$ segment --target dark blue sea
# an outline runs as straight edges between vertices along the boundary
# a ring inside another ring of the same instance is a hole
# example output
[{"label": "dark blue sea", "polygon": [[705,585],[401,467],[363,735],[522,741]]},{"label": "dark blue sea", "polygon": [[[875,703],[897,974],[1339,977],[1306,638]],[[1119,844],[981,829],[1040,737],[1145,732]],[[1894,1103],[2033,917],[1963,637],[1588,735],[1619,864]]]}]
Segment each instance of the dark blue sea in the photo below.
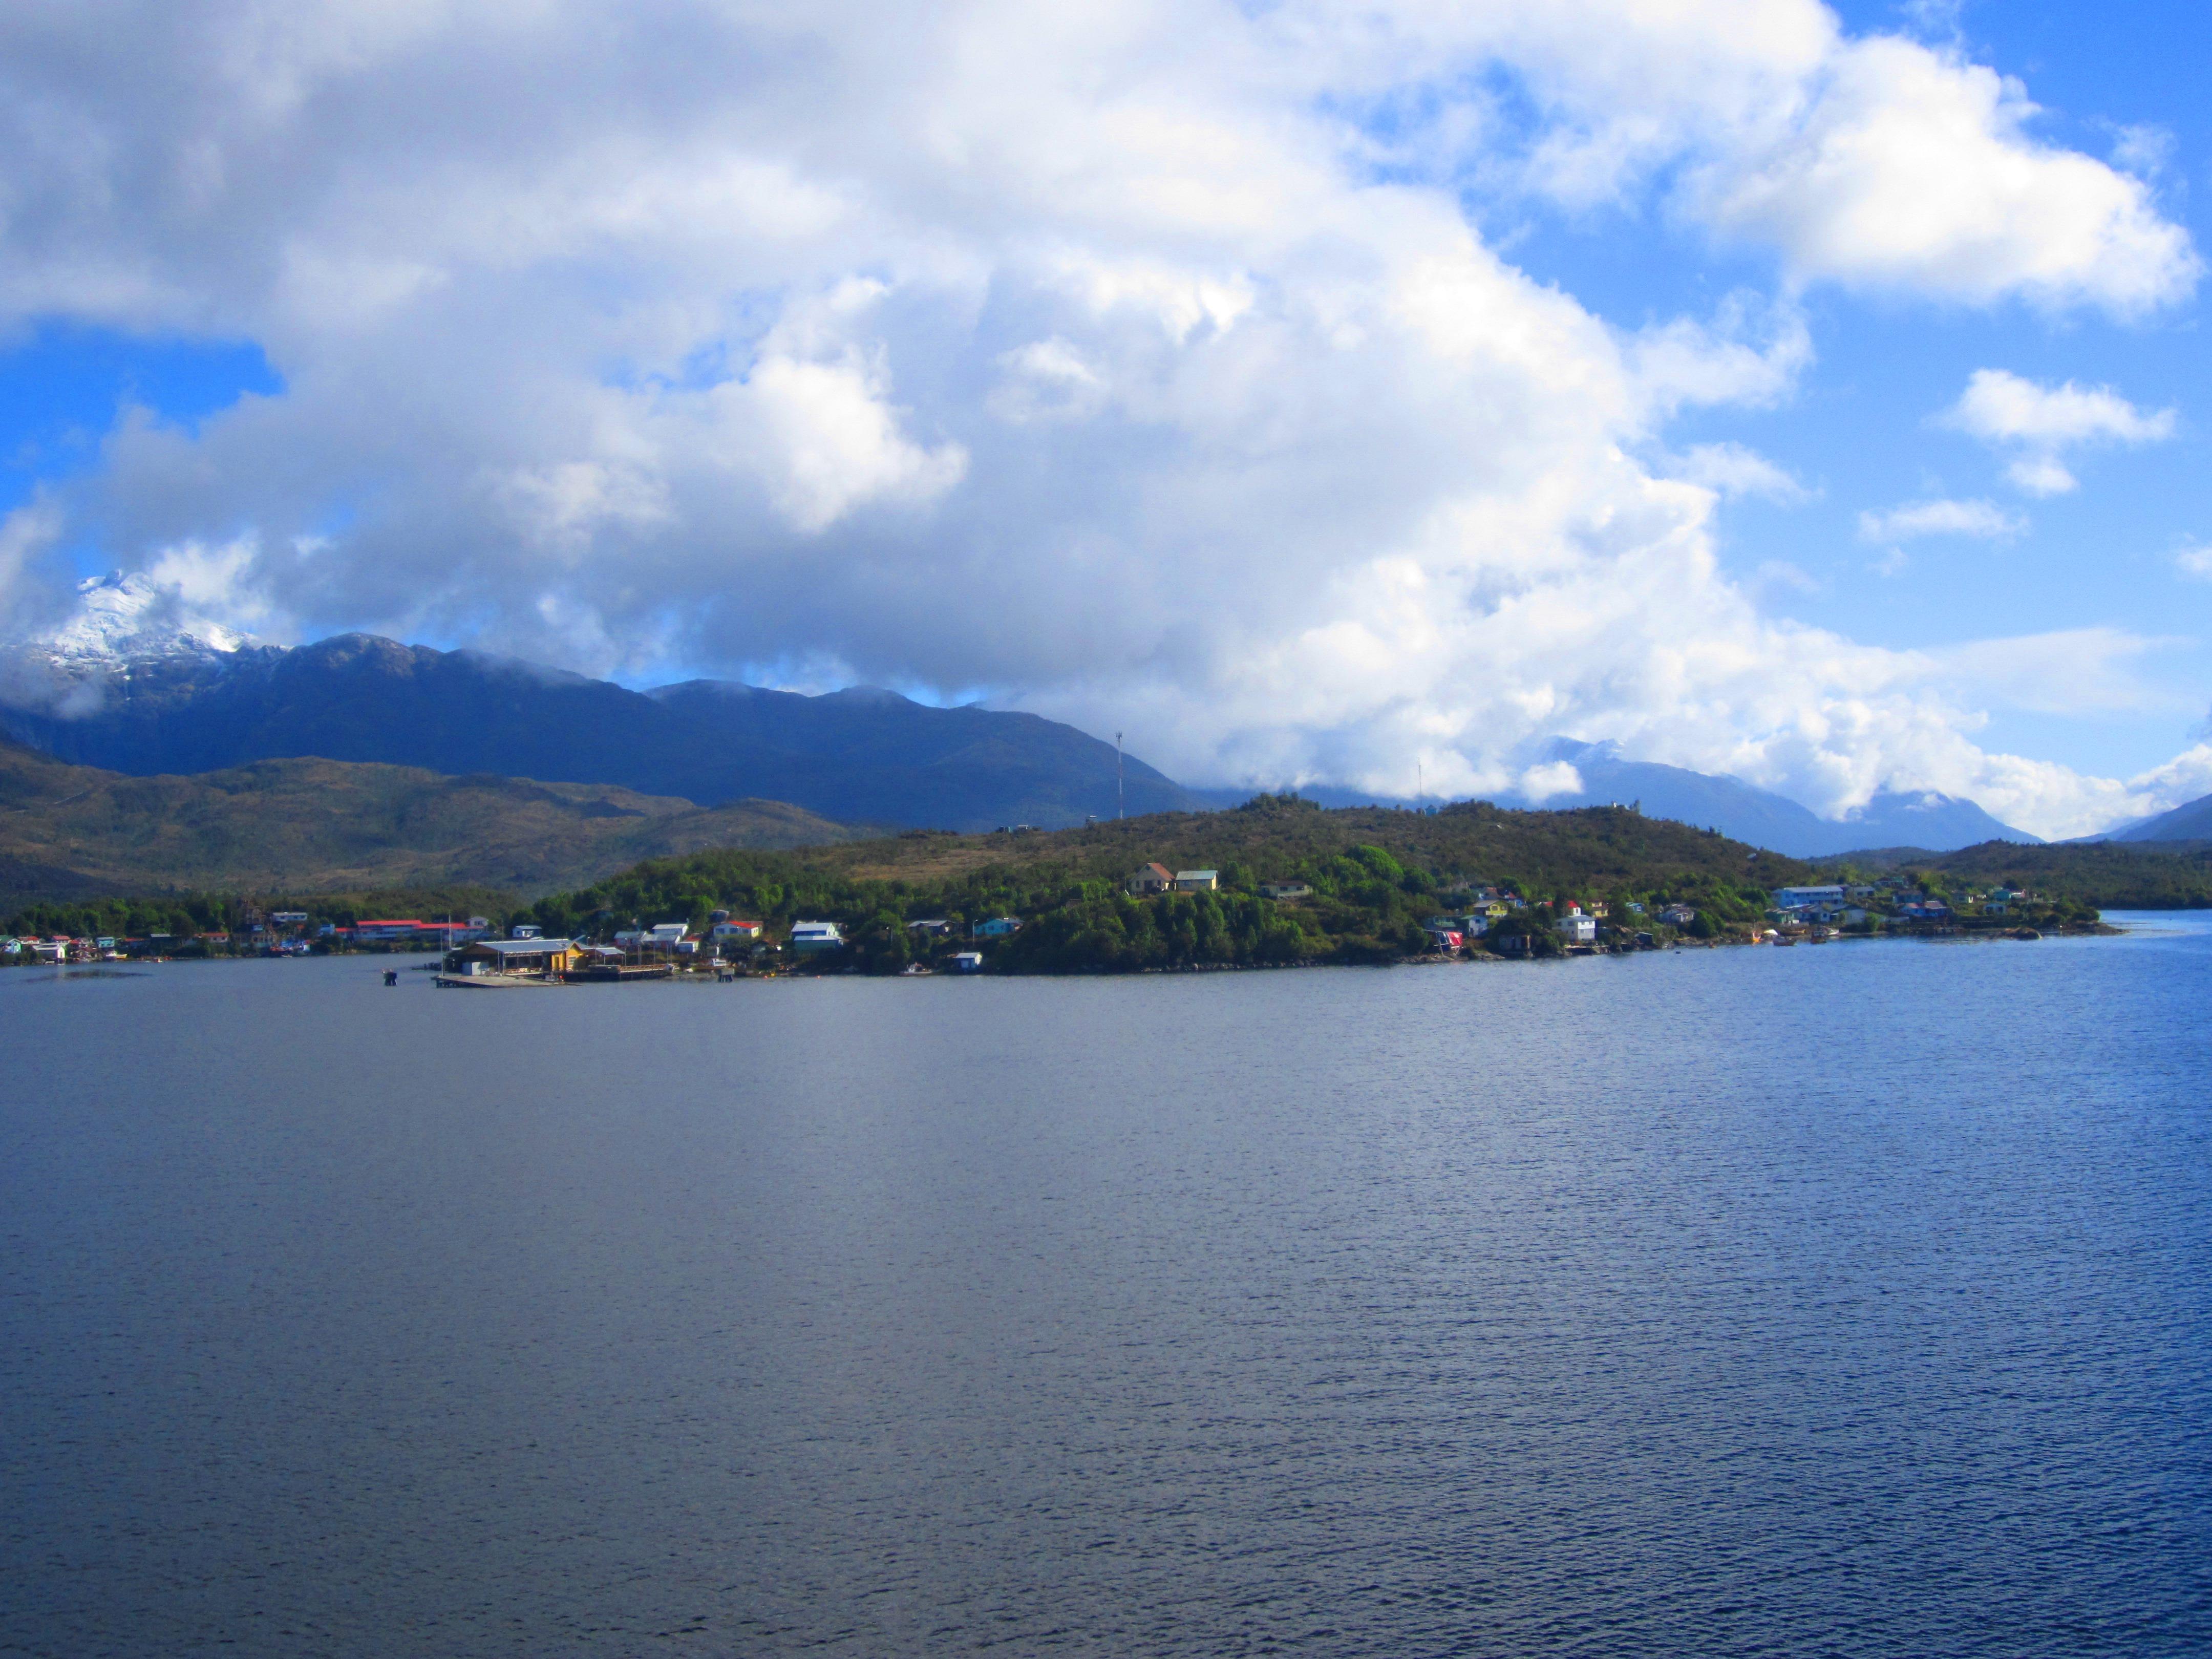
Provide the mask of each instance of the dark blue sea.
[{"label": "dark blue sea", "polygon": [[1620,960],[1061,981],[860,980],[449,993],[367,959],[161,966],[99,977],[0,972],[0,1654],[49,1656],[848,1655],[2175,1656],[2212,1654],[2212,918],[2136,915],[2124,939],[1685,951]]}]

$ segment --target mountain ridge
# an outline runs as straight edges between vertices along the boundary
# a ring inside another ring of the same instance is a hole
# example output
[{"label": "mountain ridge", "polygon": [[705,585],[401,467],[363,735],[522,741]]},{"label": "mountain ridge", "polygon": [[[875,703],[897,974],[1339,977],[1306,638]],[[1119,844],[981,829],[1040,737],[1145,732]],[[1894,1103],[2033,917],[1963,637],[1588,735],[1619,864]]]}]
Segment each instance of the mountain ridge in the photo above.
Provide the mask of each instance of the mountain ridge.
[{"label": "mountain ridge", "polygon": [[2179,842],[2212,840],[2212,794],[2181,804],[2164,812],[2119,826],[2102,835],[2084,839],[2131,842]]},{"label": "mountain ridge", "polygon": [[784,801],[832,821],[974,830],[1018,822],[1055,828],[1115,813],[1187,809],[1194,804],[1182,787],[1133,757],[1122,759],[1119,792],[1114,746],[1038,715],[975,708],[935,708],[880,690],[813,696],[722,682],[695,681],[643,692],[511,658],[407,645],[372,635],[349,633],[294,648],[246,646],[216,661],[204,656],[125,663],[74,674],[66,705],[15,698],[0,710],[5,735],[59,759],[134,775],[197,775],[270,759],[303,757],[416,767],[455,776],[481,774],[614,786],[712,806],[747,798]]},{"label": "mountain ridge", "polygon": [[[455,776],[479,774],[610,785],[709,805],[747,798],[782,800],[833,821],[976,831],[1018,823],[1050,829],[1128,813],[1237,805],[1251,790],[1187,788],[1132,757],[1117,758],[1114,748],[1080,731],[1024,712],[924,706],[881,687],[857,686],[817,696],[702,678],[638,691],[574,672],[471,649],[447,652],[355,632],[287,649],[230,633],[213,643],[189,631],[128,577],[86,585],[85,616],[17,665],[0,697],[0,732],[67,761],[137,775],[195,775],[277,758],[305,757],[416,767]],[[1647,815],[1705,827],[1798,858],[1901,844],[1945,851],[1994,839],[2037,845],[2039,839],[1996,820],[1973,803],[1930,793],[1881,791],[1849,819],[1826,820],[1796,801],[1731,776],[1624,758],[1615,745],[1557,738],[1538,753],[1572,785],[1545,793],[1503,792],[1501,803],[1534,808],[1636,802]],[[1325,805],[1415,805],[1366,792],[1318,785],[1305,793]],[[49,675],[45,699],[20,693],[35,665]]]}]

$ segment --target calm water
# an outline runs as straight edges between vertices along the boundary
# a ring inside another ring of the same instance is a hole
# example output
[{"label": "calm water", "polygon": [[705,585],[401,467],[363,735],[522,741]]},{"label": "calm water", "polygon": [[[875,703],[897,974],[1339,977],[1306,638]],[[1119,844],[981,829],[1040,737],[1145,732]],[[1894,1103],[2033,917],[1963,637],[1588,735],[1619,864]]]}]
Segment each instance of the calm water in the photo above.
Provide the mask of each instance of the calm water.
[{"label": "calm water", "polygon": [[35,969],[0,974],[0,1653],[52,1655],[1115,1654],[2158,1656],[2212,1653],[2212,929],[2160,916],[2123,940],[1694,952],[1625,961],[1075,981],[829,981],[479,994],[383,988],[368,961],[181,966],[67,983]]}]

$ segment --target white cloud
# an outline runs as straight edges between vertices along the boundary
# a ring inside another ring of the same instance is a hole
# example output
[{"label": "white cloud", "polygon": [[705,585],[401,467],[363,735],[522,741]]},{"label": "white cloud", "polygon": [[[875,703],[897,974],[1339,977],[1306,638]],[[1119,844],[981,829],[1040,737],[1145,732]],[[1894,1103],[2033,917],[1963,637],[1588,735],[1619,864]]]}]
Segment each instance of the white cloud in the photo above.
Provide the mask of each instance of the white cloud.
[{"label": "white cloud", "polygon": [[1732,441],[1695,445],[1668,469],[1674,475],[1723,495],[1757,496],[1788,505],[1809,501],[1812,493],[1788,471],[1745,446]]},{"label": "white cloud", "polygon": [[2142,680],[2136,667],[2145,656],[2185,643],[2179,640],[2148,638],[2106,626],[1972,642],[1929,653],[1947,679],[1984,704],[2051,714],[2078,715],[2087,712],[2131,712],[2172,708],[2169,696]]},{"label": "white cloud", "polygon": [[2172,435],[2177,416],[2172,410],[2143,412],[2108,387],[2083,388],[2071,381],[2050,388],[2002,370],[1984,369],[1974,372],[1958,403],[1939,417],[1940,422],[1997,447],[2014,449],[2007,475],[2027,494],[2045,495],[2071,491],[2078,483],[2059,457],[2065,448],[2100,441],[2136,445],[2164,441]]},{"label": "white cloud", "polygon": [[1561,761],[1529,768],[1522,774],[1519,781],[1519,793],[1533,803],[1540,805],[1547,799],[1583,793],[1586,785],[1578,771],[1571,763]]},{"label": "white cloud", "polygon": [[1709,176],[1710,210],[1717,224],[1775,239],[1806,277],[1942,293],[1977,304],[2017,294],[2049,307],[2093,304],[2124,314],[2169,303],[2192,289],[2201,268],[2186,234],[2160,216],[2142,181],[2080,154],[2039,144],[2025,130],[2035,110],[2019,85],[1942,50],[1880,37],[1839,45],[1773,136],[1771,152],[1741,167],[1718,163]]},{"label": "white cloud", "polygon": [[[1976,749],[1977,670],[1775,620],[1717,562],[1716,493],[1801,494],[1779,467],[1728,442],[1656,465],[1677,410],[1786,400],[1812,355],[1796,289],[1826,282],[1934,299],[2138,311],[2188,291],[2196,256],[2136,179],[2027,136],[2025,94],[1945,50],[1845,33],[1813,0],[1310,3],[895,7],[849,0],[781,11],[687,0],[615,10],[569,0],[510,6],[118,3],[18,9],[0,31],[0,323],[40,317],[258,341],[286,384],[190,431],[137,422],[110,434],[103,468],[58,498],[132,562],[200,585],[279,638],[348,626],[462,639],[603,672],[786,671],[969,689],[1108,730],[1193,781],[1324,779],[1404,791],[1423,757],[1437,789],[1498,787],[1519,744],[1567,729],[1846,805],[1882,782],[1975,793],[2033,828],[2067,819],[2087,786]],[[1579,203],[1657,194],[1674,219],[1771,250],[1782,291],[1624,332],[1485,241],[1466,199],[1534,190]],[[1891,534],[2012,534],[2020,523],[1987,503],[1920,503],[1878,519]],[[1534,117],[1513,129],[1479,91],[1498,70],[1530,88]],[[1436,109],[1388,141],[1346,111]]]},{"label": "white cloud", "polygon": [[2027,527],[2025,520],[1984,500],[1936,499],[1906,503],[1883,512],[1866,511],[1859,515],[1858,526],[1861,538],[1870,542],[1895,543],[1936,535],[1954,535],[1982,539],[2004,539],[2018,535]]},{"label": "white cloud", "polygon": [[2127,315],[2177,301],[2194,289],[2201,264],[2185,232],[2162,216],[2148,184],[2111,164],[2039,141],[2028,130],[2038,112],[2021,84],[1966,60],[1955,40],[1933,44],[1893,35],[1849,36],[1815,0],[1699,0],[1662,7],[1620,0],[1562,0],[1540,7],[1444,3],[1367,7],[1327,23],[1307,7],[1289,11],[1353,76],[1365,75],[1400,131],[1391,163],[1496,182],[1511,171],[1493,156],[1506,117],[1481,102],[1484,69],[1505,67],[1540,112],[1524,141],[1523,187],[1578,205],[1625,200],[1672,179],[1671,204],[1684,217],[1721,234],[1777,249],[1798,283],[1832,283],[1984,304],[2016,297],[2050,309],[2090,306]]},{"label": "white cloud", "polygon": [[2174,555],[2174,564],[2184,574],[2203,580],[2212,580],[2212,546],[2197,545],[2183,548]]}]

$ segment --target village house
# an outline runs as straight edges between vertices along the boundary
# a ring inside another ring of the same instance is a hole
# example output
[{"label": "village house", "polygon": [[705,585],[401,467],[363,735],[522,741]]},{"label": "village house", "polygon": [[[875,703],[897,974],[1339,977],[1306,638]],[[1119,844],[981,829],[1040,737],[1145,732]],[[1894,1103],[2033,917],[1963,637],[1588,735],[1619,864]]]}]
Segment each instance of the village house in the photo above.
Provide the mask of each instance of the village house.
[{"label": "village house", "polygon": [[708,936],[715,945],[740,945],[757,942],[763,937],[763,925],[760,921],[729,918],[726,915],[712,922]]},{"label": "village house", "polygon": [[1176,890],[1182,892],[1211,891],[1218,888],[1218,872],[1211,869],[1178,871],[1175,873],[1174,884]]},{"label": "village house", "polygon": [[1571,908],[1570,913],[1558,920],[1557,930],[1569,945],[1589,945],[1595,943],[1598,922],[1595,917],[1582,914],[1578,908]]},{"label": "village house", "polygon": [[1312,891],[1310,884],[1298,881],[1282,881],[1262,884],[1259,890],[1262,896],[1278,902],[1296,900],[1310,896]]},{"label": "village house", "polygon": [[1658,920],[1668,926],[1678,927],[1686,927],[1696,921],[1698,912],[1686,904],[1675,903],[1664,906],[1658,914]]},{"label": "village house", "polygon": [[951,960],[954,970],[960,973],[974,973],[981,971],[984,961],[981,953],[975,951],[965,951],[954,954]]},{"label": "village house", "polygon": [[1009,936],[1018,931],[1021,924],[1016,918],[1001,916],[985,921],[975,925],[971,930],[972,936],[979,938],[997,938]]},{"label": "village house", "polygon": [[795,953],[803,955],[816,954],[842,948],[845,943],[839,926],[836,922],[801,921],[793,923],[789,938],[789,948]]},{"label": "village house", "polygon": [[1133,896],[1149,896],[1170,890],[1175,886],[1176,876],[1158,862],[1150,862],[1140,867],[1128,880],[1126,890]]},{"label": "village house", "polygon": [[927,919],[907,922],[907,930],[929,937],[948,936],[952,932],[952,925],[949,921],[942,919]]}]

